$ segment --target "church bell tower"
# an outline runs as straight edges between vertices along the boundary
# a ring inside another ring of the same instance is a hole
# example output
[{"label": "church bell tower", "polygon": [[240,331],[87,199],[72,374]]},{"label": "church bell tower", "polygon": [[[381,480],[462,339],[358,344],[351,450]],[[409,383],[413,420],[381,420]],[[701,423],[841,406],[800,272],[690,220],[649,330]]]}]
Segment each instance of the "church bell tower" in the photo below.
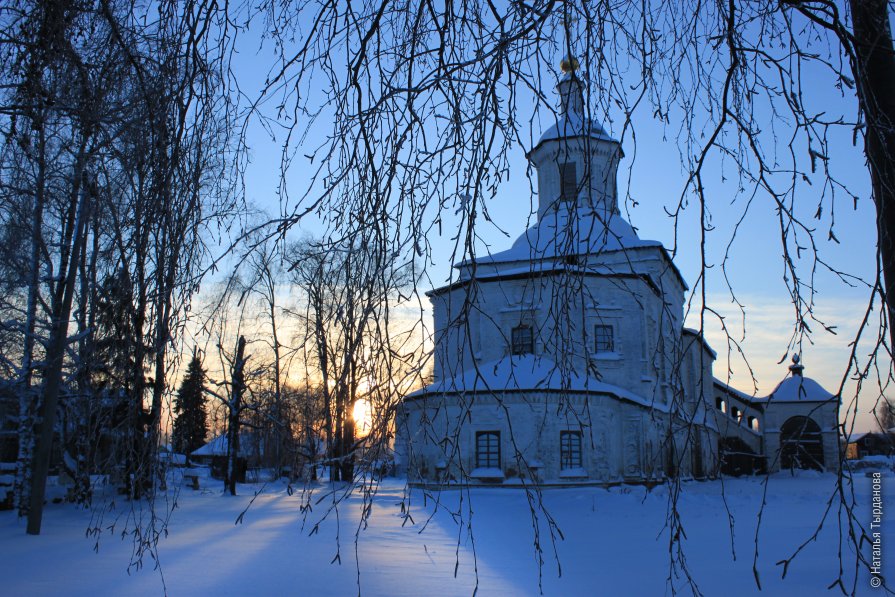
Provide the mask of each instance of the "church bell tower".
[{"label": "church bell tower", "polygon": [[560,105],[556,121],[543,135],[527,156],[537,172],[539,200],[538,218],[542,219],[550,210],[572,212],[584,210],[605,221],[619,213],[616,180],[618,164],[623,153],[619,142],[609,136],[602,126],[590,119],[577,59],[567,58],[561,62],[562,75],[556,87],[560,98]]}]

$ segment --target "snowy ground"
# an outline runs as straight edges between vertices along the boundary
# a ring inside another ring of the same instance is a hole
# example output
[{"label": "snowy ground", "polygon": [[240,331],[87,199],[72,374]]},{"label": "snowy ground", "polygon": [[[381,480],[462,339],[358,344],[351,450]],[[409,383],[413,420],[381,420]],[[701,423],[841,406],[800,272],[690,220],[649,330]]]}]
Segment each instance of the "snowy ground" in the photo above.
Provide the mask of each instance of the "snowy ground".
[{"label": "snowy ground", "polygon": [[[478,576],[478,596],[539,595],[535,538],[527,496],[521,489],[481,488],[468,492],[444,491],[439,496],[445,506],[436,511],[417,489],[410,496],[410,520],[405,526],[399,505],[406,496],[403,482],[387,480],[373,499],[369,526],[357,534],[363,498],[353,495],[312,534],[308,534],[332,501],[323,485],[314,489],[312,511],[303,519],[300,491],[290,496],[282,483],[267,484],[239,524],[233,524],[262,485],[240,485],[241,497],[223,497],[219,481],[203,479],[204,489],[173,491],[159,499],[159,510],[176,498],[177,504],[158,550],[160,569],[146,556],[143,568],[127,570],[135,545],[130,535],[120,539],[130,505],[120,500],[103,518],[103,528],[117,520],[114,532],[104,531],[95,554],[95,539],[84,535],[94,513],[66,505],[48,505],[41,537],[25,536],[23,523],[10,512],[0,512],[0,593],[12,596],[51,595],[91,596],[168,595],[357,595],[381,596],[472,595]],[[683,553],[699,590],[706,595],[757,595],[752,569],[757,519],[762,500],[767,502],[758,535],[758,568],[765,595],[822,595],[837,578],[840,528],[837,500],[816,541],[809,542],[781,580],[782,566],[775,565],[811,537],[835,488],[836,476],[804,472],[795,477],[783,473],[769,478],[766,495],[762,477],[685,483],[679,502],[684,532]],[[543,504],[565,536],[555,544],[562,575],[558,575],[545,516],[538,517],[544,561],[542,583],[544,595],[669,595],[669,540],[665,527],[669,489],[620,486],[611,489],[589,488],[543,490]],[[883,468],[883,558],[891,579],[895,577],[895,481],[891,469]],[[855,476],[856,515],[864,525],[871,523],[870,479],[862,471]],[[843,541],[844,576],[849,593],[855,580],[854,553]],[[883,595],[884,590],[871,588],[869,575],[862,570],[854,587],[858,595]],[[472,513],[473,541],[448,510]],[[722,489],[735,524],[732,541]],[[672,583],[686,595],[691,592],[684,578]],[[331,562],[339,550],[342,564]]]}]

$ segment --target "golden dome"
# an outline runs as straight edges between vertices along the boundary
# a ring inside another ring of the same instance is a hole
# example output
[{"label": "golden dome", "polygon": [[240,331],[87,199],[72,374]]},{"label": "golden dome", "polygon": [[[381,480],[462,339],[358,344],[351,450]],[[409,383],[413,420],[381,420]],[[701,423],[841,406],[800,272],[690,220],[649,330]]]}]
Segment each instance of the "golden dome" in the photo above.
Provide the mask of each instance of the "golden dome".
[{"label": "golden dome", "polygon": [[579,66],[579,61],[574,57],[570,57],[566,56],[568,57],[563,58],[560,64],[560,68],[562,72],[567,74],[578,70]]}]

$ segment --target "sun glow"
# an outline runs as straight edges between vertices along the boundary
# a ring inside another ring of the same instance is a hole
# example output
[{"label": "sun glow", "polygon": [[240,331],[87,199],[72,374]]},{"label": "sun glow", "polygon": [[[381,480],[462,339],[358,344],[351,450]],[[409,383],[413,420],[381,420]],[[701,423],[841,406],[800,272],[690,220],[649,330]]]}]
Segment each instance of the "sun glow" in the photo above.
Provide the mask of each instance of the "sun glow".
[{"label": "sun glow", "polygon": [[352,414],[355,424],[355,433],[357,437],[364,437],[368,435],[372,429],[373,416],[371,403],[364,399],[359,399],[354,404]]}]

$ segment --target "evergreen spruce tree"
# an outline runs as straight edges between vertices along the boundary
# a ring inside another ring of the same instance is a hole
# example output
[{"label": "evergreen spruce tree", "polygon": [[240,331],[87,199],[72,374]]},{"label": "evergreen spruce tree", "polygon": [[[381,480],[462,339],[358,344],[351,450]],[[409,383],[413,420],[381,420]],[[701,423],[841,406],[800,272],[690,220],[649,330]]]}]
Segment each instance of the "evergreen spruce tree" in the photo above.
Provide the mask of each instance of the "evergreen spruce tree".
[{"label": "evergreen spruce tree", "polygon": [[189,465],[189,454],[203,445],[207,434],[207,416],[204,398],[205,372],[195,351],[174,401],[174,411],[176,415],[174,425],[172,441],[174,451],[185,454]]}]

